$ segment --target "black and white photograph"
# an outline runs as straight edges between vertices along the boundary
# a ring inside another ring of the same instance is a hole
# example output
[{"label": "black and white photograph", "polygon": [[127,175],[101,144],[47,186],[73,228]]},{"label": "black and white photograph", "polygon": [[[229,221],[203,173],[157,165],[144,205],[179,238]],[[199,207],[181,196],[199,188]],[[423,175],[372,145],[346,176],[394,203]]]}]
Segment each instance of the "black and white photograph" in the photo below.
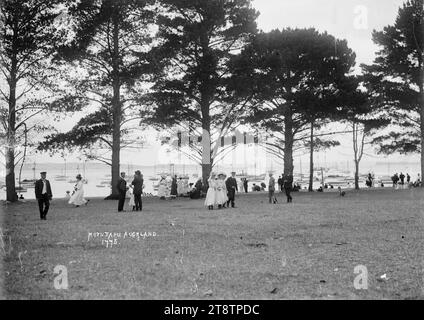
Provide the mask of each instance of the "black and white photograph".
[{"label": "black and white photograph", "polygon": [[[0,0],[0,300],[101,300],[174,301],[155,311],[162,319],[234,317],[268,318],[258,301],[317,300],[424,300],[424,75],[424,0]],[[205,303],[205,308],[197,307],[190,300]]]}]

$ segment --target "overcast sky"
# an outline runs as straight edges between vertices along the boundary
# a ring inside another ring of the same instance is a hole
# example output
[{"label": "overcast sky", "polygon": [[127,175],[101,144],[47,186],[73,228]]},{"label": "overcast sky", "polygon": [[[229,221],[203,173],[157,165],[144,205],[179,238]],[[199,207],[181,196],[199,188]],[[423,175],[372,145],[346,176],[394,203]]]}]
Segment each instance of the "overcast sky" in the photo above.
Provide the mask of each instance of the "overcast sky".
[{"label": "overcast sky", "polygon": [[[320,31],[325,31],[341,39],[346,39],[349,46],[357,53],[357,67],[362,63],[372,63],[377,48],[372,41],[372,33],[374,29],[380,30],[385,26],[394,23],[398,9],[405,1],[398,0],[276,0],[254,0],[253,5],[260,13],[258,20],[258,27],[264,31],[269,31],[273,29],[314,27]],[[151,146],[147,149],[134,152],[122,151],[121,158],[122,163],[128,163],[144,165],[152,165],[156,163],[168,163],[167,153],[158,144],[153,142],[154,133],[151,133]],[[352,148],[350,136],[340,137],[342,146],[322,154],[317,154],[318,158],[324,157],[341,161],[352,161]],[[37,156],[37,161],[42,161],[56,162],[61,161],[59,157],[50,158],[45,156]],[[70,130],[76,119],[62,123],[62,129]],[[364,161],[375,161],[380,160],[373,154],[373,150],[369,148],[368,152],[372,157],[365,157]],[[406,158],[397,155],[389,158],[395,161],[401,161]],[[414,160],[416,157],[409,157],[408,160]],[[73,156],[67,160],[72,161]]]}]

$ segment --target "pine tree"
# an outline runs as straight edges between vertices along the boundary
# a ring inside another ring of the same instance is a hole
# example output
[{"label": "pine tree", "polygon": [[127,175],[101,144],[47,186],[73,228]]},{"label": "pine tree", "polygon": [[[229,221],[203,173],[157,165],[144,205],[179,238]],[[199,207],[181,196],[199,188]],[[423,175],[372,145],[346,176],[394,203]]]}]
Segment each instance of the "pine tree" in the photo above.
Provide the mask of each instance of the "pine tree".
[{"label": "pine tree", "polygon": [[404,154],[421,153],[421,176],[424,172],[424,84],[424,15],[423,0],[409,0],[398,10],[398,15],[394,24],[386,27],[381,31],[373,31],[373,41],[380,47],[373,65],[363,65],[365,78],[370,84],[371,95],[375,97],[373,101],[374,106],[392,118],[392,130],[382,132],[372,141],[378,145],[380,153],[389,154],[397,152]]}]

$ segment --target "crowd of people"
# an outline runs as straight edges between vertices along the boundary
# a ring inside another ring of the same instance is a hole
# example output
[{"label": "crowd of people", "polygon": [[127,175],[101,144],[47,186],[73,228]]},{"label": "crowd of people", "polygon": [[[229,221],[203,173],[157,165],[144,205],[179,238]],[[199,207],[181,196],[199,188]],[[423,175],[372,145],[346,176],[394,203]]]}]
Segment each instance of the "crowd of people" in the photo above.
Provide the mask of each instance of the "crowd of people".
[{"label": "crowd of people", "polygon": [[[176,175],[169,179],[164,175],[162,175],[158,185],[158,197],[163,200],[169,198],[174,199],[178,197],[189,197],[192,199],[199,199],[205,196],[205,205],[209,210],[235,207],[235,195],[239,190],[237,178],[234,171],[228,179],[225,173],[217,174],[212,172],[207,182],[208,182],[206,196],[203,192],[204,186],[200,177],[195,184],[191,183],[189,184],[187,179]],[[116,187],[119,192],[118,212],[124,211],[125,201],[129,193],[130,196],[128,206],[130,211],[142,211],[142,196],[145,185],[143,176],[138,169],[135,173],[131,183],[127,187],[126,173],[122,172]],[[291,192],[300,190],[300,185],[293,184],[293,176],[280,176],[276,182],[271,172],[269,175],[268,186],[263,182],[259,185],[253,184],[252,191],[264,191],[268,188],[269,203],[278,204],[277,196],[275,195],[277,182],[280,192],[285,192],[288,203],[292,202]],[[37,180],[35,184],[35,192],[41,219],[45,221],[47,215],[52,197],[52,193],[50,183],[46,178],[46,172],[41,172],[41,179]],[[84,179],[79,173],[76,177],[76,182],[72,195],[68,191],[69,203],[77,207],[88,204],[89,200],[84,198]],[[394,189],[399,189],[419,187],[423,184],[419,173],[417,179],[413,182],[409,173],[401,174],[396,173],[391,177]],[[240,183],[241,190],[248,194],[248,182],[247,178],[241,178]],[[369,187],[373,187],[375,179],[373,174],[369,173],[365,184]],[[381,186],[384,187],[383,182]]]},{"label": "crowd of people", "polygon": [[396,173],[391,177],[393,185],[393,188],[398,189],[410,188],[415,187],[421,187],[422,181],[419,173],[416,180],[412,182],[411,177],[407,172],[406,176],[401,172],[400,174]]},{"label": "crowd of people", "polygon": [[[392,187],[395,189],[404,189],[408,188],[421,187],[422,182],[421,179],[419,172],[415,181],[411,181],[411,177],[408,172],[406,175],[402,172],[399,173],[401,174],[395,173],[392,177],[391,175]],[[373,173],[369,173],[365,182],[367,187],[371,188],[375,186],[375,177]],[[384,187],[384,182],[380,180],[380,187]]]}]

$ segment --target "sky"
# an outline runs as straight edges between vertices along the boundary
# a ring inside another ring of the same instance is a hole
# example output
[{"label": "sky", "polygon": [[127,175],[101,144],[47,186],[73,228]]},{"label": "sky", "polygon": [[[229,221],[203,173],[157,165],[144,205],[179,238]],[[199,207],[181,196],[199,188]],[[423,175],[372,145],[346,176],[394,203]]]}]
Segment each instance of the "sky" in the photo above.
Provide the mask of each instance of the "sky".
[{"label": "sky", "polygon": [[[266,32],[273,29],[296,28],[304,28],[313,27],[322,32],[326,31],[340,39],[346,39],[350,47],[357,53],[357,67],[362,63],[369,64],[373,62],[377,48],[372,41],[372,30],[380,30],[386,26],[394,23],[399,8],[405,2],[401,0],[253,0],[253,5],[260,13],[258,20],[258,28]],[[148,139],[149,145],[144,149],[133,151],[121,151],[121,163],[145,165],[188,162],[182,156],[182,160],[174,153],[167,153],[165,147],[161,147],[159,142],[154,141],[158,133],[149,130],[144,134]],[[352,160],[352,145],[350,136],[340,136],[339,139],[342,145],[324,153],[317,153],[317,160],[348,162]],[[388,161],[418,161],[418,157],[413,156],[408,158],[398,155],[391,156],[387,159],[375,154],[373,148],[368,148],[363,162]],[[70,129],[76,121],[77,117],[59,123],[60,130],[64,131]],[[61,158],[56,156],[52,158],[38,155],[37,162],[61,162]],[[234,157],[229,156],[223,163],[229,163],[234,162]],[[68,161],[76,160],[76,155],[70,155]],[[253,154],[248,154],[249,162],[253,161]],[[307,154],[300,161],[307,163]],[[238,158],[246,151],[239,150]]]}]

